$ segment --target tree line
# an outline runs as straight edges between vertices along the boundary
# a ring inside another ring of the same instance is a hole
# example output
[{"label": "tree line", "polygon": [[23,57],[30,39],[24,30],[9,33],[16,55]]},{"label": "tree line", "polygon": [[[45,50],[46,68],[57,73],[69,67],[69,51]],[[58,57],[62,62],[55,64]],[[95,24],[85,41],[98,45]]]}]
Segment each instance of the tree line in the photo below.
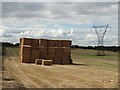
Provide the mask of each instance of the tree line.
[{"label": "tree line", "polygon": [[13,44],[14,43],[4,42],[0,42],[0,56],[5,54],[5,47],[14,47],[12,48],[17,47],[19,46],[19,43]]},{"label": "tree line", "polygon": [[3,47],[7,46],[10,47],[19,46],[19,43],[14,44],[9,42],[0,42],[0,43],[2,46]]},{"label": "tree line", "polygon": [[77,48],[86,50],[87,49],[100,50],[104,50],[111,51],[115,52],[120,51],[120,46],[82,46],[76,45],[72,45],[71,48]]},{"label": "tree line", "polygon": [[[87,50],[85,49],[91,49],[96,50],[101,49],[109,51],[111,51],[115,52],[120,51],[120,46],[104,46],[100,47],[96,46],[82,46],[76,45],[72,45],[71,48],[75,48]],[[9,42],[0,42],[0,45],[2,45],[2,47],[18,47],[19,45],[19,43],[14,44]]]}]

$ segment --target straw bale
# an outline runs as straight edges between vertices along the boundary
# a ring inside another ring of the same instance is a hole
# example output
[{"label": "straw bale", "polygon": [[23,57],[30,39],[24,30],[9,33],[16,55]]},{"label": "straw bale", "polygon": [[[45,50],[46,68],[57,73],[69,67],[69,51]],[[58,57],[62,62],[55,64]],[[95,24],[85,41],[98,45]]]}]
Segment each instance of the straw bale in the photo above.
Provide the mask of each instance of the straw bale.
[{"label": "straw bale", "polygon": [[35,64],[42,65],[42,60],[44,59],[36,59],[35,62]]},{"label": "straw bale", "polygon": [[21,62],[24,63],[30,63],[31,50],[31,46],[25,45],[24,44],[21,48]]},{"label": "straw bale", "polygon": [[55,52],[47,52],[47,55],[51,56],[55,56]]},{"label": "straw bale", "polygon": [[43,52],[47,52],[47,48],[45,47],[39,47],[39,51]]},{"label": "straw bale", "polygon": [[19,47],[23,46],[22,45],[22,38],[20,38],[20,42]]},{"label": "straw bale", "polygon": [[20,43],[19,47],[21,47],[23,44],[23,38],[20,38]]},{"label": "straw bale", "polygon": [[42,59],[46,59],[47,52],[47,48],[43,47],[39,47],[39,58]]},{"label": "straw bale", "polygon": [[55,48],[55,52],[62,52],[62,48],[57,48],[59,47]]},{"label": "straw bale", "polygon": [[19,60],[21,63],[22,52],[21,53],[21,49],[20,47],[19,54]]},{"label": "straw bale", "polygon": [[55,48],[53,47],[48,47],[47,50],[47,52],[55,52]]},{"label": "straw bale", "polygon": [[32,47],[38,47],[39,45],[39,39],[32,39]]},{"label": "straw bale", "polygon": [[62,56],[64,54],[62,52],[58,52],[54,54],[57,56]]},{"label": "straw bale", "polygon": [[53,63],[54,64],[62,64],[62,56],[54,56]]},{"label": "straw bale", "polygon": [[47,53],[45,52],[39,52],[39,58],[42,59],[46,59],[46,57]]},{"label": "straw bale", "polygon": [[39,39],[39,46],[47,47],[47,39]]},{"label": "straw bale", "polygon": [[73,64],[73,61],[71,57],[70,56],[69,64]]},{"label": "straw bale", "polygon": [[30,45],[22,45],[21,48],[32,48],[32,46]]},{"label": "straw bale", "polygon": [[64,52],[63,55],[66,56],[71,56],[71,53],[67,52]]},{"label": "straw bale", "polygon": [[22,46],[19,51],[19,61],[22,62]]},{"label": "straw bale", "polygon": [[19,51],[19,61],[22,62],[21,59],[22,61],[22,46]]},{"label": "straw bale", "polygon": [[46,65],[51,66],[52,64],[52,60],[42,60],[42,65]]},{"label": "straw bale", "polygon": [[63,49],[63,53],[67,53],[66,52],[70,53],[71,52],[71,48],[69,47],[64,47],[66,48],[61,48]]},{"label": "straw bale", "polygon": [[62,56],[62,64],[65,65],[69,64],[70,62],[70,57],[68,56]]},{"label": "straw bale", "polygon": [[47,47],[54,47],[54,40],[47,40]]},{"label": "straw bale", "polygon": [[35,63],[35,59],[38,59],[39,57],[39,50],[32,50],[31,53],[31,63]]},{"label": "straw bale", "polygon": [[54,41],[55,43],[55,47],[62,47],[62,43],[63,45],[62,40],[56,40]]},{"label": "straw bale", "polygon": [[37,45],[36,47],[32,47],[32,50],[38,50],[39,52],[39,47]]},{"label": "straw bale", "polygon": [[47,54],[46,59],[51,60],[55,59],[54,58],[54,56],[52,55],[48,55]]},{"label": "straw bale", "polygon": [[69,40],[63,40],[63,47],[70,47],[71,45],[71,41]]},{"label": "straw bale", "polygon": [[47,50],[47,55],[52,56],[56,55],[55,54],[55,48],[53,47],[48,47]]},{"label": "straw bale", "polygon": [[62,50],[62,48],[55,48],[55,55],[62,56],[63,55]]},{"label": "straw bale", "polygon": [[22,40],[21,45],[32,45],[32,39],[30,38],[22,38],[21,42]]}]

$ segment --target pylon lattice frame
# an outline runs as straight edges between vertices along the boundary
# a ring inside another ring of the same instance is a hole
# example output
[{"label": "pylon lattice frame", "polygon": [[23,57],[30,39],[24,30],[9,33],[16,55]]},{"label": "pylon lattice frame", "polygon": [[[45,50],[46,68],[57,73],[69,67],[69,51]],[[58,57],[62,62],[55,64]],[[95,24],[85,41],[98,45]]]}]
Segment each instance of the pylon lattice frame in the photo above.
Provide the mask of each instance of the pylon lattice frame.
[{"label": "pylon lattice frame", "polygon": [[98,41],[98,43],[97,47],[98,45],[97,54],[99,56],[104,56],[105,54],[104,47],[103,49],[104,45],[104,38],[105,34],[109,27],[110,30],[111,28],[108,23],[107,25],[101,26],[94,26],[94,24],[92,28],[94,28],[97,35]]}]

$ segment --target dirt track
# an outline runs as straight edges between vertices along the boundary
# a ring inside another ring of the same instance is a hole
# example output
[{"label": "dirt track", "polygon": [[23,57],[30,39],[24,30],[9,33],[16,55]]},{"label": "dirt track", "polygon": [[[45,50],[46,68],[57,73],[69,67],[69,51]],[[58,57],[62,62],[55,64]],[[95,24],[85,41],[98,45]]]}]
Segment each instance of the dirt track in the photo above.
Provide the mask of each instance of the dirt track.
[{"label": "dirt track", "polygon": [[113,72],[114,71],[109,71],[103,70],[96,68],[93,66],[79,64],[73,65],[60,65],[44,66],[32,64],[22,64],[15,59],[17,58],[11,57],[4,59],[4,63],[5,69],[3,73],[3,87],[9,87],[34,88],[49,88],[47,87],[54,88],[84,88],[89,87],[87,88],[93,87],[97,88],[102,87],[102,88],[106,87],[110,88],[111,87],[117,87],[117,73]]}]

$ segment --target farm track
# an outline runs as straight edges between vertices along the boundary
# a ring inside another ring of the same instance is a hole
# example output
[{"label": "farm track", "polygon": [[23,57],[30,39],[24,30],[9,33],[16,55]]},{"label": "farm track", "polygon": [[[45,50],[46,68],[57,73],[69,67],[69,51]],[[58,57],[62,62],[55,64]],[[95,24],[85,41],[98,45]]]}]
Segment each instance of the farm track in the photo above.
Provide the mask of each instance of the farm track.
[{"label": "farm track", "polygon": [[5,65],[7,69],[7,72],[9,72],[8,77],[9,78],[14,78],[15,79],[26,87],[29,87],[27,88],[32,87],[33,87],[33,88],[37,86],[24,72],[20,70],[15,62],[16,61],[9,59],[11,60],[7,59],[9,60],[5,60]]},{"label": "farm track", "polygon": [[[117,72],[104,70],[99,70],[99,69],[92,66],[76,65],[62,65],[44,66],[32,64],[21,64],[17,59],[12,57],[9,57],[4,60],[4,65],[6,68],[7,72],[4,72],[3,74],[4,76],[2,77],[5,77],[5,73],[9,78],[13,79],[13,82],[17,84],[19,83],[19,84],[23,86],[16,85],[16,87],[18,86],[21,88],[86,88],[86,87],[90,88],[94,87],[97,88],[102,87],[102,88],[106,87],[110,88],[117,87]],[[7,87],[8,82],[11,82],[9,81],[3,81],[3,87]],[[15,87],[13,86],[13,83],[11,83],[11,87]]]}]

